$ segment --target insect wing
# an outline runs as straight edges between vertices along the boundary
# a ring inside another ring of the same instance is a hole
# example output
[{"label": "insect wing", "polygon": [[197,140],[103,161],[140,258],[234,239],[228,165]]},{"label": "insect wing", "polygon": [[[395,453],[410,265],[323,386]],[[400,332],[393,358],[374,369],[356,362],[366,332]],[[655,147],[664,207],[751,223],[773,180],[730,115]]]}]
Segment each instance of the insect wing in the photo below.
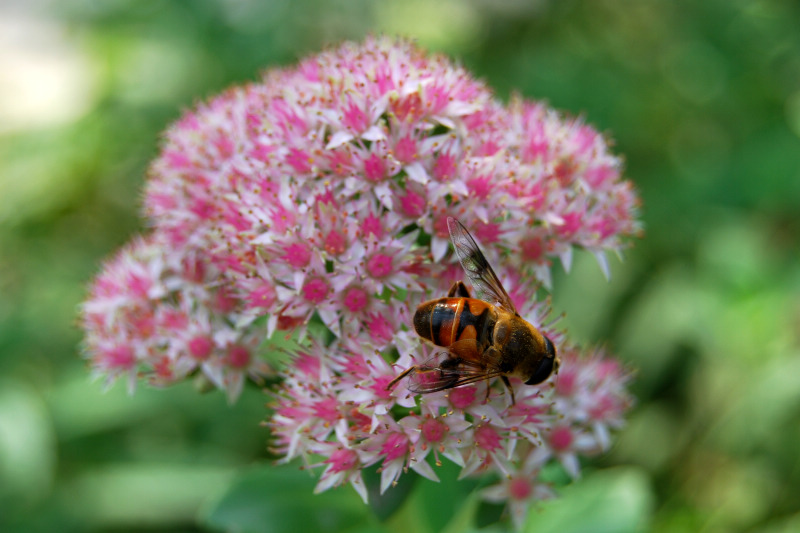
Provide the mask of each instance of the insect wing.
[{"label": "insect wing", "polygon": [[487,260],[468,230],[459,221],[449,216],[447,221],[451,239],[461,264],[467,275],[479,298],[499,306],[517,315],[516,308]]},{"label": "insect wing", "polygon": [[489,370],[478,362],[455,357],[450,352],[442,351],[424,363],[417,366],[408,379],[407,386],[408,390],[414,393],[429,393],[448,389],[484,380],[501,375],[499,370]]}]

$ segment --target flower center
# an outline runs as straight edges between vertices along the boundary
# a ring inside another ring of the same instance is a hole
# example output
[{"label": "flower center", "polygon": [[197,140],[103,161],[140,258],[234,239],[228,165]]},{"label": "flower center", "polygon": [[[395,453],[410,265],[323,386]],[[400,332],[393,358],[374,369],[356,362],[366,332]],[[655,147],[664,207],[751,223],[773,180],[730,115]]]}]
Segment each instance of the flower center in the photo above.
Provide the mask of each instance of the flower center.
[{"label": "flower center", "polygon": [[342,450],[337,450],[332,453],[329,459],[323,461],[331,465],[331,472],[335,473],[352,470],[359,464],[358,457],[355,451],[347,449],[340,449]]},{"label": "flower center", "polygon": [[338,401],[334,398],[325,398],[314,403],[313,408],[315,416],[329,423],[336,422],[341,416],[338,409]]},{"label": "flower center", "polygon": [[229,348],[227,362],[231,367],[240,369],[248,366],[250,361],[250,353],[246,348],[238,345]]},{"label": "flower center", "polygon": [[425,421],[421,426],[422,436],[429,442],[437,442],[441,441],[447,432],[447,426],[442,422],[440,420],[431,418]]},{"label": "flower center", "polygon": [[360,288],[355,287],[347,290],[344,297],[344,305],[352,312],[357,312],[366,307],[368,299],[366,292]]},{"label": "flower center", "polygon": [[365,236],[371,234],[378,238],[382,237],[383,231],[381,224],[380,219],[372,214],[368,214],[364,219],[362,225],[363,233]]},{"label": "flower center", "polygon": [[303,286],[303,293],[306,300],[314,305],[320,303],[328,296],[329,287],[327,283],[321,279],[317,278],[311,280]]},{"label": "flower center", "polygon": [[346,250],[347,242],[345,236],[340,232],[334,230],[329,233],[325,240],[325,250],[332,255],[339,255]]},{"label": "flower center", "polygon": [[376,182],[382,181],[386,174],[386,166],[382,158],[375,154],[371,154],[364,162],[364,170],[366,178],[371,181]]},{"label": "flower center", "polygon": [[449,181],[456,173],[456,162],[453,156],[449,154],[441,154],[434,163],[433,174],[435,178],[441,181]]},{"label": "flower center", "polygon": [[400,197],[401,210],[408,216],[416,218],[422,215],[425,210],[426,201],[424,197],[412,191],[408,191],[404,196]]},{"label": "flower center", "polygon": [[248,299],[250,308],[271,308],[274,302],[275,302],[276,294],[275,290],[271,284],[265,283],[250,292]]},{"label": "flower center", "polygon": [[298,243],[294,243],[285,247],[283,259],[292,266],[296,268],[303,268],[309,264],[311,257],[311,252],[304,244]]},{"label": "flower center", "polygon": [[190,352],[193,357],[198,360],[205,360],[211,352],[213,345],[212,340],[205,336],[196,336],[189,341],[188,346]]},{"label": "flower center", "polygon": [[396,459],[405,457],[408,450],[408,439],[405,434],[399,433],[392,433],[387,438],[381,449],[381,453],[386,457],[384,462],[390,462]]},{"label": "flower center", "polygon": [[390,323],[386,316],[376,313],[370,315],[366,322],[367,330],[372,340],[379,343],[384,343],[390,341],[394,335],[394,329],[392,323]]},{"label": "flower center", "polygon": [[458,409],[464,409],[470,406],[475,401],[476,389],[474,386],[468,386],[466,387],[453,388],[449,393],[449,399],[451,404]]},{"label": "flower center", "polygon": [[108,367],[126,369],[132,368],[135,364],[135,356],[133,350],[130,346],[122,345],[124,346],[117,346],[104,352],[104,362]]},{"label": "flower center", "polygon": [[532,237],[523,240],[520,242],[523,257],[531,261],[538,261],[541,259],[544,250],[542,240],[536,237]]},{"label": "flower center", "polygon": [[417,148],[415,139],[409,136],[407,136],[399,140],[396,144],[394,150],[394,156],[399,161],[406,164],[412,163],[417,158]]},{"label": "flower center", "polygon": [[550,443],[553,449],[557,452],[562,452],[567,450],[572,445],[573,439],[572,431],[567,427],[559,427],[552,430],[550,436]]},{"label": "flower center", "polygon": [[500,435],[491,427],[487,425],[482,425],[475,430],[475,441],[478,446],[490,452],[495,450],[501,447],[500,441],[501,441]]},{"label": "flower center", "polygon": [[367,263],[367,270],[372,277],[377,278],[381,278],[389,275],[392,271],[392,257],[386,254],[378,253],[370,258]]},{"label": "flower center", "polygon": [[509,481],[508,489],[511,499],[522,501],[527,500],[530,496],[532,492],[532,487],[529,481],[523,478],[515,477]]}]

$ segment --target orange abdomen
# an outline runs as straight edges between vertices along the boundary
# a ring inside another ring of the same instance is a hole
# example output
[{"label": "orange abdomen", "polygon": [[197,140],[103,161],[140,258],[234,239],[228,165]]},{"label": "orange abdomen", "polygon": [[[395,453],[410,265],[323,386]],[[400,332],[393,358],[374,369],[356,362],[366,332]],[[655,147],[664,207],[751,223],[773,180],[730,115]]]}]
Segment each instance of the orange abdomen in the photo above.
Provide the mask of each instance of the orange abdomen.
[{"label": "orange abdomen", "polygon": [[479,345],[487,345],[492,343],[492,332],[496,318],[496,312],[491,304],[478,299],[458,297],[447,297],[422,303],[416,310],[413,321],[417,334],[439,346],[448,347],[458,340],[467,339],[476,339]]}]

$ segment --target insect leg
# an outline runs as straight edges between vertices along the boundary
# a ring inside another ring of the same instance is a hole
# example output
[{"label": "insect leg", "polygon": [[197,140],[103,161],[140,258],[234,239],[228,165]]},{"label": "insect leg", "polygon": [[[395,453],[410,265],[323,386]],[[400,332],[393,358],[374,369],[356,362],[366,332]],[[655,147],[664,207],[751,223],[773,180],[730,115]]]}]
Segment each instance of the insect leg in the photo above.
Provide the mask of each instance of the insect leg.
[{"label": "insect leg", "polygon": [[504,384],[510,393],[511,397],[511,406],[515,406],[515,397],[513,388],[510,383],[509,379],[504,375],[502,375],[501,378]]},{"label": "insect leg", "polygon": [[410,367],[404,371],[396,377],[386,386],[385,390],[391,390],[396,384],[410,373],[416,371],[419,367],[415,365]]}]

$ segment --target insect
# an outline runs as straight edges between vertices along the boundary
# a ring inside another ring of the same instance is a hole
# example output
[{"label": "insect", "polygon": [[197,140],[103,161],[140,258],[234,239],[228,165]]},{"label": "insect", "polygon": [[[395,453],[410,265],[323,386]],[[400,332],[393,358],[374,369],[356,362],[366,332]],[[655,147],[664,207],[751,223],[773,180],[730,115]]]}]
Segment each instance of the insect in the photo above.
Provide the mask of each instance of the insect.
[{"label": "insect", "polygon": [[514,391],[507,377],[512,376],[522,379],[527,385],[541,384],[558,369],[560,362],[554,345],[546,336],[520,316],[497,276],[467,229],[456,218],[448,217],[447,222],[452,242],[464,271],[478,298],[474,298],[463,281],[454,282],[446,297],[424,302],[417,308],[412,322],[418,335],[447,350],[438,353],[425,363],[408,368],[389,383],[386,390],[393,388],[399,381],[408,376],[408,389],[415,393],[430,393],[500,377],[511,395],[511,404],[515,404]]}]

